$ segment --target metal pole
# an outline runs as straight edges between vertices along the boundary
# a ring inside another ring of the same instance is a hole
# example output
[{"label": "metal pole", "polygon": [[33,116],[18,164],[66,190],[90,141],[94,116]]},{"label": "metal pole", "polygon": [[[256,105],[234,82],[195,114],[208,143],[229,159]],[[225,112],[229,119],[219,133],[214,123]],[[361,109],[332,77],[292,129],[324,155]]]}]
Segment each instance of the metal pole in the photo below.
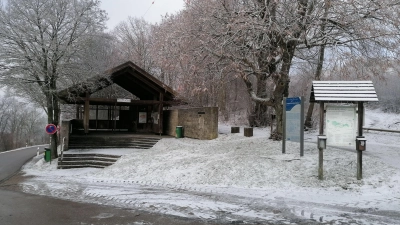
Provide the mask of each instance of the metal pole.
[{"label": "metal pole", "polygon": [[[318,174],[318,178],[321,180],[323,180],[323,148],[319,148],[319,163]],[[319,131],[319,135],[323,135],[324,119],[324,104],[322,101],[320,104],[320,114]]]},{"label": "metal pole", "polygon": [[301,100],[301,105],[300,122],[300,155],[301,157],[304,156],[304,98],[302,95]]},{"label": "metal pole", "polygon": [[282,135],[282,154],[285,154],[286,150],[286,99],[288,98],[284,97],[283,100],[283,107],[282,124],[282,132],[283,130]]},{"label": "metal pole", "polygon": [[357,150],[357,180],[361,180],[362,178],[362,151]]}]

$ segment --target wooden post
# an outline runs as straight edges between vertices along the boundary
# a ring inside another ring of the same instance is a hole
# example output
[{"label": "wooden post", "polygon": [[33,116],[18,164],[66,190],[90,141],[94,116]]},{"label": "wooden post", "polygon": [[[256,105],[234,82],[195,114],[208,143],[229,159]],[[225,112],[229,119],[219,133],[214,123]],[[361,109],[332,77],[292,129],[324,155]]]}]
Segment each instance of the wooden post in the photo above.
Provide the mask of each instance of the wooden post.
[{"label": "wooden post", "polygon": [[[364,111],[363,102],[358,102],[358,137],[362,137],[363,135],[363,128],[362,130],[363,122],[363,117]],[[361,180],[362,178],[362,151],[361,151],[357,149],[357,180]],[[357,147],[357,144],[356,145]]]},{"label": "wooden post", "polygon": [[115,103],[113,110],[113,121],[114,119],[113,124],[113,131],[116,131],[116,122],[117,112],[116,114],[117,107],[117,103]]},{"label": "wooden post", "polygon": [[76,105],[76,119],[78,119],[79,121],[80,117],[80,105]]},{"label": "wooden post", "polygon": [[[323,148],[319,148],[319,161],[318,174],[318,178],[321,180],[323,180]],[[322,102],[320,102],[320,114],[319,131],[319,135],[323,135],[324,119],[324,103]]]},{"label": "wooden post", "polygon": [[89,117],[90,113],[89,115],[90,109],[89,99],[89,95],[87,92],[86,95],[84,109],[84,133],[87,134],[89,129]]},{"label": "wooden post", "polygon": [[247,137],[252,137],[253,135],[253,128],[251,127],[245,127],[244,130],[244,136]]},{"label": "wooden post", "polygon": [[240,127],[231,127],[231,133],[240,133]]},{"label": "wooden post", "polygon": [[98,105],[96,105],[96,131],[98,128]]},{"label": "wooden post", "polygon": [[158,115],[159,117],[158,119],[159,131],[160,136],[163,132],[163,105],[164,97],[163,93],[160,93],[160,97],[159,101],[160,101],[159,107],[159,111]]},{"label": "wooden post", "polygon": [[363,136],[363,117],[364,111],[363,102],[358,102],[358,136]]}]

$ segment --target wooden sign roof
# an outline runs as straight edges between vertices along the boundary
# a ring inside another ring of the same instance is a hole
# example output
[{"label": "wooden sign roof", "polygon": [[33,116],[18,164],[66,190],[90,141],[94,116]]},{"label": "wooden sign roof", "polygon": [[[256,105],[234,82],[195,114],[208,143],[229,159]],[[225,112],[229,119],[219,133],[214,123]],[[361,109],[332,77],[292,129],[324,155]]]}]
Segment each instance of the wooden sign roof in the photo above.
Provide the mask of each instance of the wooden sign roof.
[{"label": "wooden sign roof", "polygon": [[366,102],[375,101],[379,101],[372,81],[313,81],[312,86],[310,98],[310,102],[342,103]]}]

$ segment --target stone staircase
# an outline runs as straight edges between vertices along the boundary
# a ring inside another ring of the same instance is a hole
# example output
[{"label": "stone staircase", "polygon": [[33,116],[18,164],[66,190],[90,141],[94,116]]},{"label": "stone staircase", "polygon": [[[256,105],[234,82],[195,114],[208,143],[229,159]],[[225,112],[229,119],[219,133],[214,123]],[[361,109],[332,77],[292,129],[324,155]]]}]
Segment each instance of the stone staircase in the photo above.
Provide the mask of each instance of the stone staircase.
[{"label": "stone staircase", "polygon": [[64,153],[58,157],[58,169],[84,168],[86,167],[99,168],[104,168],[113,164],[122,156],[117,155],[99,154],[72,154]]},{"label": "stone staircase", "polygon": [[[150,149],[161,139],[156,137],[137,136],[133,136],[97,135],[71,135],[69,141],[69,149],[92,149],[123,148],[146,149]],[[58,169],[81,168],[87,167],[98,168],[104,168],[113,164],[122,156],[117,155],[103,154],[90,153],[82,154],[63,152],[63,154],[58,157]]]},{"label": "stone staircase", "polygon": [[160,139],[156,137],[139,137],[141,136],[136,137],[106,136],[91,136],[71,136],[69,142],[69,149],[88,149],[93,148],[91,149],[98,148],[128,148],[145,149],[149,149],[155,145]]}]

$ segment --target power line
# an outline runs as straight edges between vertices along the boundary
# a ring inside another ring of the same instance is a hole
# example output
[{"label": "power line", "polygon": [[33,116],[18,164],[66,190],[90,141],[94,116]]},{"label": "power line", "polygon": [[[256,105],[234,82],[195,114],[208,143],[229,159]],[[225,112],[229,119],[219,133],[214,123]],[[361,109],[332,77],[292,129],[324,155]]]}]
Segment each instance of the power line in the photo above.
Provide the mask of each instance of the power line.
[{"label": "power line", "polygon": [[152,3],[142,17],[144,18],[144,17],[153,5],[155,1],[152,2]]}]

